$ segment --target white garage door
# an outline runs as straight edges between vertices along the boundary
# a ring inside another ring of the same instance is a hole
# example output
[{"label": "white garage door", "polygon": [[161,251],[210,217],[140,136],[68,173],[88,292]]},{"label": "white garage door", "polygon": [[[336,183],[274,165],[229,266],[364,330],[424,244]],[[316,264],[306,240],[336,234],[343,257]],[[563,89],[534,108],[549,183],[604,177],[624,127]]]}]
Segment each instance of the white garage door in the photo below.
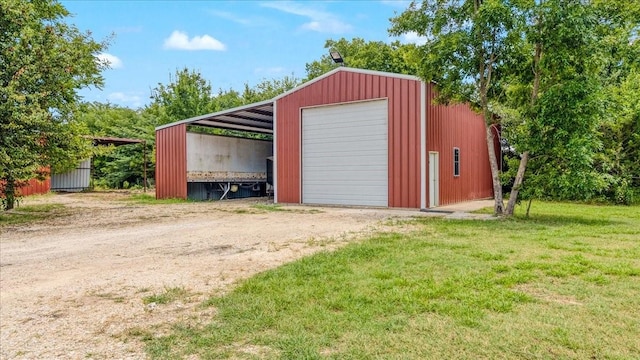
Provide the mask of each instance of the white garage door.
[{"label": "white garage door", "polygon": [[388,113],[386,100],[372,101],[303,109],[302,114],[302,202],[309,204],[325,204],[379,206],[388,206]]}]

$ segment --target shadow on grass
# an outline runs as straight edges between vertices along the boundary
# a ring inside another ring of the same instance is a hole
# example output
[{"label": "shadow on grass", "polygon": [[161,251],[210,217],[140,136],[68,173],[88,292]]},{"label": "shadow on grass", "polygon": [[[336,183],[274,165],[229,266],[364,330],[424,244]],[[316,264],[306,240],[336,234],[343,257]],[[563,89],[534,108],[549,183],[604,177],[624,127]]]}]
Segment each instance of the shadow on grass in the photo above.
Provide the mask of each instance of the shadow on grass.
[{"label": "shadow on grass", "polygon": [[535,225],[551,226],[555,227],[560,226],[573,226],[577,225],[590,226],[610,226],[620,224],[625,224],[625,222],[616,220],[609,218],[593,218],[576,215],[540,214],[535,214],[528,216],[516,214],[511,218],[502,218],[497,221],[487,221],[483,219],[454,219],[432,218],[426,218],[421,222],[440,221],[454,222],[463,224],[471,222],[476,226],[489,229],[509,227],[520,225],[528,226]]},{"label": "shadow on grass", "polygon": [[20,206],[8,211],[0,211],[0,227],[7,225],[13,225],[28,224],[55,217],[60,217],[68,215],[69,213],[63,204],[40,204],[36,205]]},{"label": "shadow on grass", "polygon": [[531,223],[535,223],[550,226],[571,226],[575,225],[594,226],[609,226],[619,224],[623,224],[624,222],[612,220],[613,219],[597,218],[588,218],[572,215],[553,215],[538,214],[529,216],[528,218],[523,215],[518,215],[514,218],[518,221]]}]

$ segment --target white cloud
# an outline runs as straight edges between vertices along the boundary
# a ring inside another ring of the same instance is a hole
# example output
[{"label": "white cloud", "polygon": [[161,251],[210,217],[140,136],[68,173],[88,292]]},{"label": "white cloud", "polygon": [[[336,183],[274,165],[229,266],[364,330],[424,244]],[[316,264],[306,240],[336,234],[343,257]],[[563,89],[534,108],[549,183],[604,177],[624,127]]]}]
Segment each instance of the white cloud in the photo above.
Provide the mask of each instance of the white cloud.
[{"label": "white cloud", "polygon": [[165,41],[164,44],[164,49],[185,50],[211,50],[222,51],[226,50],[226,45],[209,35],[195,36],[189,39],[188,34],[185,32],[175,30]]},{"label": "white cloud", "polygon": [[117,56],[107,53],[101,53],[96,56],[100,63],[105,64],[109,67],[109,68],[114,69],[122,68],[124,66],[122,60],[117,57]]},{"label": "white cloud", "polygon": [[129,106],[136,108],[142,106],[142,98],[139,93],[112,92],[107,97],[107,101],[122,105]]},{"label": "white cloud", "polygon": [[402,42],[405,43],[412,43],[420,46],[421,45],[425,45],[428,40],[428,38],[424,36],[419,35],[415,32],[409,32],[402,35]]},{"label": "white cloud", "polygon": [[352,30],[352,26],[349,24],[340,20],[337,15],[313,8],[300,3],[296,3],[288,1],[271,2],[263,3],[262,6],[275,9],[284,12],[308,18],[310,21],[301,26],[302,29],[325,33],[331,33],[338,34],[348,32]]}]

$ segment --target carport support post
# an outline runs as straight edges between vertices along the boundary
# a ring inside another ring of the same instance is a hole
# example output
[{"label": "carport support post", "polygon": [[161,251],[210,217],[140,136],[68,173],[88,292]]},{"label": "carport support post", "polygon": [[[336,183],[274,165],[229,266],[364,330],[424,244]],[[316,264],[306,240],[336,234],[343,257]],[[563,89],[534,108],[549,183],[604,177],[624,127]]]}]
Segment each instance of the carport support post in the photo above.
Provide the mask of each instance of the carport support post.
[{"label": "carport support post", "polygon": [[144,191],[146,194],[147,188],[147,167],[146,144],[146,140],[143,140],[142,145],[143,143],[143,179],[144,183],[143,188],[144,186]]}]

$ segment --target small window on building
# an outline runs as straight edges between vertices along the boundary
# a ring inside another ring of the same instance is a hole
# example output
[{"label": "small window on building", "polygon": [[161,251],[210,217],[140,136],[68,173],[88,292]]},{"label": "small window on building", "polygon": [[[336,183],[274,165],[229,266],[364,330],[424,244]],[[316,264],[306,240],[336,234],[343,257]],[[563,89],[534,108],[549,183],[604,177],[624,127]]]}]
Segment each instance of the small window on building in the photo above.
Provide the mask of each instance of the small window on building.
[{"label": "small window on building", "polygon": [[452,150],[454,151],[453,155],[454,163],[453,165],[454,175],[456,177],[460,176],[460,149],[456,147]]}]

